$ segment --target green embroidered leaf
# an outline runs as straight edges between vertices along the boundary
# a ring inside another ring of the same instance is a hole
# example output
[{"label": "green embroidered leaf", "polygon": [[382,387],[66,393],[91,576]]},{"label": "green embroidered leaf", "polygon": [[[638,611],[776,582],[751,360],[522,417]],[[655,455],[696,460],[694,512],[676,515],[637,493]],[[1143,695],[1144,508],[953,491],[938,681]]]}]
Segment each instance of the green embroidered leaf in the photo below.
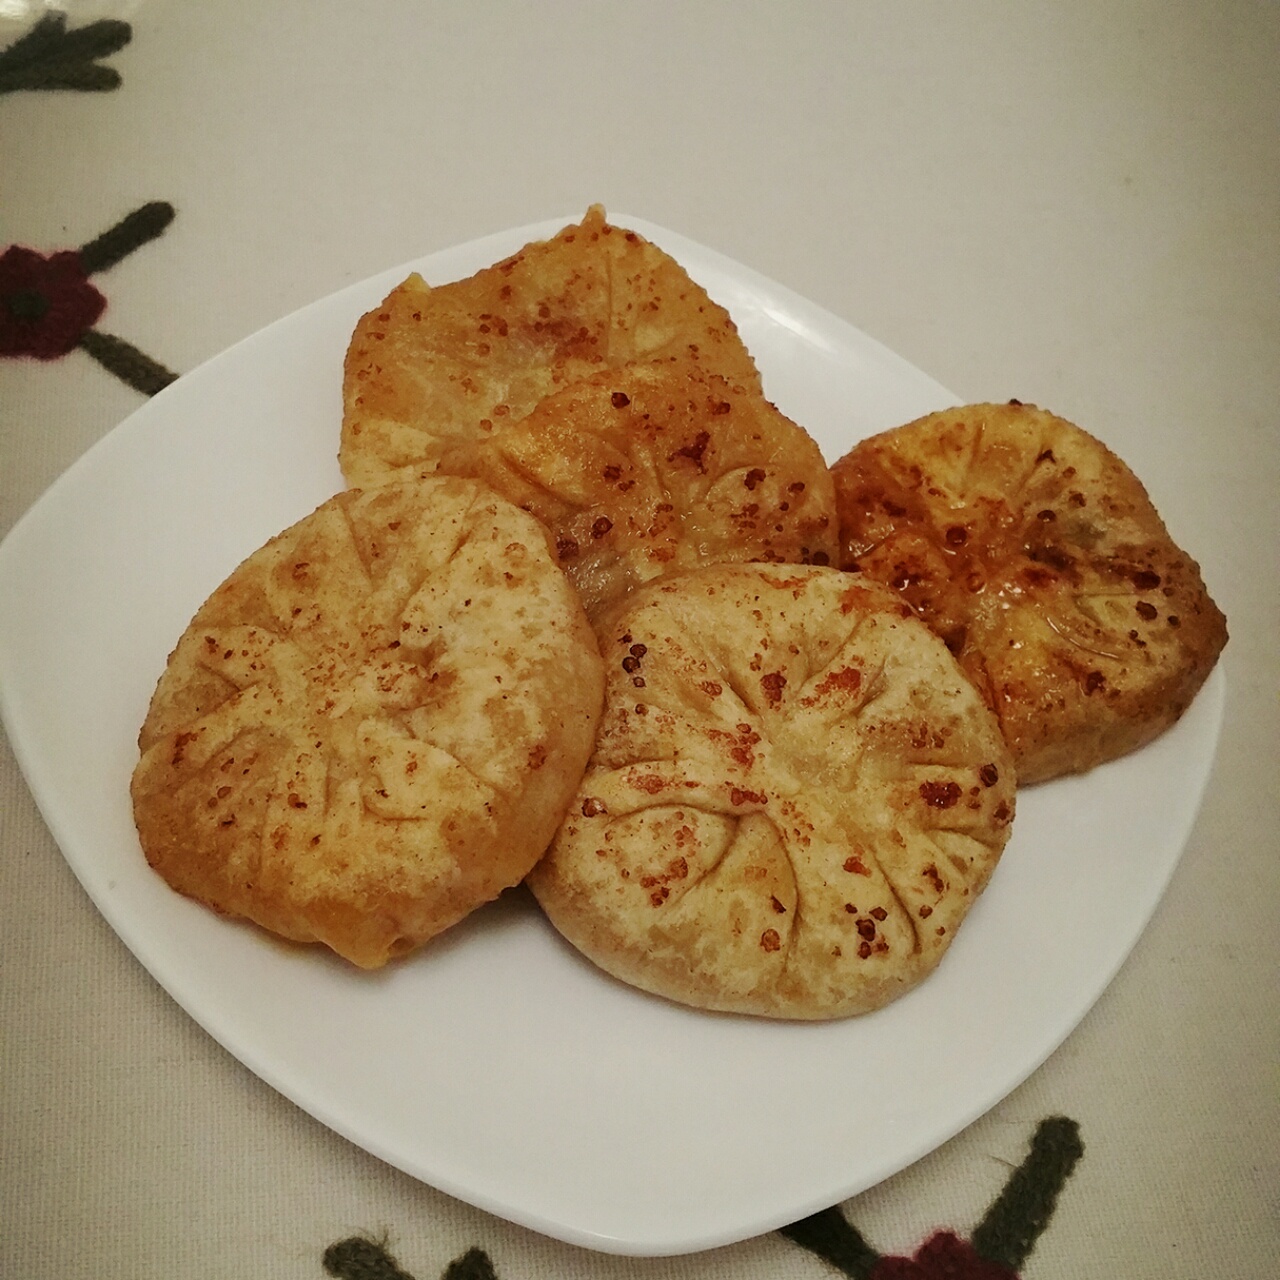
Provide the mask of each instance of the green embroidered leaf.
[{"label": "green embroidered leaf", "polygon": [[483,1250],[473,1247],[449,1265],[443,1275],[442,1280],[497,1280],[496,1272],[490,1259]]},{"label": "green embroidered leaf", "polygon": [[167,202],[152,201],[129,214],[113,227],[79,249],[82,264],[86,274],[94,274],[109,269],[130,253],[160,235],[175,217],[174,207]]},{"label": "green embroidered leaf", "polygon": [[31,65],[45,57],[60,38],[65,28],[65,14],[47,14],[28,32],[0,53],[0,70],[8,70]]},{"label": "green embroidered leaf", "polygon": [[1069,1118],[1058,1116],[1043,1119],[1033,1136],[1029,1153],[1013,1174],[972,1235],[972,1244],[978,1255],[1016,1271],[1022,1267],[1053,1214],[1059,1194],[1084,1150],[1077,1123]]},{"label": "green embroidered leaf", "polygon": [[110,372],[135,389],[147,395],[154,395],[174,381],[178,376],[122,339],[90,328],[81,337],[78,345]]},{"label": "green embroidered leaf", "polygon": [[98,65],[96,60],[116,52],[132,40],[131,24],[119,20],[103,19],[72,31],[66,31],[66,15],[60,12],[47,15],[28,33],[0,52],[0,93],[28,90],[50,90],[107,91],[119,86],[122,77],[112,68]]},{"label": "green embroidered leaf", "polygon": [[779,1229],[782,1235],[825,1260],[853,1280],[867,1280],[881,1256],[868,1245],[861,1235],[847,1220],[838,1207],[831,1207]]},{"label": "green embroidered leaf", "polygon": [[113,19],[102,19],[69,31],[65,29],[65,14],[58,13],[54,24],[57,28],[56,49],[61,57],[72,57],[87,61],[99,59],[119,51],[130,42],[132,34],[131,25],[125,21]]},{"label": "green embroidered leaf", "polygon": [[[414,1280],[399,1265],[383,1245],[363,1237],[353,1237],[330,1245],[323,1255],[323,1266],[328,1273],[340,1280]],[[441,1280],[497,1280],[496,1272],[487,1254],[478,1247],[474,1247],[448,1265]]]},{"label": "green embroidered leaf", "polygon": [[382,1245],[363,1237],[352,1237],[335,1243],[325,1250],[322,1261],[325,1271],[339,1280],[413,1280],[412,1276],[400,1269],[395,1260]]}]

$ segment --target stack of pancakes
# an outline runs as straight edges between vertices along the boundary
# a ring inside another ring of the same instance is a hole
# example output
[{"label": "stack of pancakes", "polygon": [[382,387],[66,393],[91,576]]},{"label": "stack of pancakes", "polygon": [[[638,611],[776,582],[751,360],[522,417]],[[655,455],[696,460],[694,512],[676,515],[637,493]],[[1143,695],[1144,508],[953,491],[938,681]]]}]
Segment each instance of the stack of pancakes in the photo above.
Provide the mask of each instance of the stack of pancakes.
[{"label": "stack of pancakes", "polygon": [[1136,748],[1178,719],[1215,663],[1227,633],[1192,560],[1174,546],[1137,478],[1095,438],[1044,411],[1014,403],[952,409],[859,443],[831,469],[811,437],[770,403],[731,318],[669,257],[635,233],[611,226],[597,206],[581,222],[465,280],[433,288],[413,275],[358,323],[346,358],[340,460],[349,487],[247,559],[203,605],[173,651],[142,729],[132,793],[145,856],[178,891],[298,942],[320,942],[366,969],[413,950],[510,886],[526,880],[554,927],[599,966],[623,981],[696,1007],[807,1020],[867,1012],[903,993],[933,970],[996,866],[1011,831],[1017,786],[1083,770]]}]

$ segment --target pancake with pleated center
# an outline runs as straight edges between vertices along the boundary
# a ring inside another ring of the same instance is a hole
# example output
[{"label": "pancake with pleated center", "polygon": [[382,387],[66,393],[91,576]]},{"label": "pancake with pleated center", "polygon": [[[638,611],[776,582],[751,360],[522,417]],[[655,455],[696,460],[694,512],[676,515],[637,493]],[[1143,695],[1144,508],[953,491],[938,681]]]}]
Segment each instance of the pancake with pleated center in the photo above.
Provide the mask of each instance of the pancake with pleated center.
[{"label": "pancake with pleated center", "polygon": [[1014,815],[1014,770],[996,721],[942,642],[888,589],[824,567],[740,565],[715,567],[651,583],[632,596],[598,628],[606,671],[606,707],[592,761],[551,848],[528,881],[554,926],[594,963],[626,983],[698,1008],[797,1019],[825,1019],[866,1012],[892,1001],[933,972],[1001,857]]},{"label": "pancake with pleated center", "polygon": [[288,939],[323,943],[361,967],[374,967],[425,942],[524,877],[549,842],[582,775],[601,709],[602,669],[596,642],[576,594],[550,554],[542,526],[474,481],[436,479],[338,495],[248,557],[204,603],[179,641],[156,690],[140,735],[141,757],[131,781],[135,818],[146,859],[175,889],[230,916],[246,918]]},{"label": "pancake with pleated center", "polygon": [[348,485],[363,487],[436,473],[474,475],[476,445],[505,422],[524,418],[541,400],[595,373],[640,362],[690,361],[738,386],[759,391],[761,378],[730,317],[673,258],[636,233],[607,223],[603,209],[593,205],[582,221],[464,279],[434,286],[413,274],[357,323],[345,360],[340,463]]},{"label": "pancake with pleated center", "polygon": [[537,516],[550,529],[559,562],[575,583],[592,618],[638,586],[657,577],[720,562],[833,563],[839,554],[833,480],[816,442],[756,391],[744,390],[684,359],[604,371],[544,400],[525,419],[501,427],[479,444],[478,474],[504,496]]},{"label": "pancake with pleated center", "polygon": [[1208,676],[1227,640],[1226,620],[1207,592],[1197,563],[1174,543],[1141,482],[1121,459],[1085,430],[1033,406],[1014,403],[972,405],[937,413],[860,443],[833,466],[840,516],[843,566],[890,586],[942,637],[998,716],[1025,784],[1083,771],[1137,749],[1178,720]]}]

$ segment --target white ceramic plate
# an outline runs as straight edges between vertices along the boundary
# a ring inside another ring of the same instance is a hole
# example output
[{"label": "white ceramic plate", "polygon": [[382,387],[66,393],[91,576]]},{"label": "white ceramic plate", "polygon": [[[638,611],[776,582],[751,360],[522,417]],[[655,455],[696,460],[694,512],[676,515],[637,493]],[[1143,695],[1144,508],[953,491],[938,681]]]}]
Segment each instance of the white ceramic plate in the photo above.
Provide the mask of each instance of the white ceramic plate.
[{"label": "white ceramic plate", "polygon": [[[414,268],[436,283],[466,275],[572,219],[517,229],[409,263],[297,312],[180,379],[87,452],[20,521],[0,548],[0,692],[8,734],[47,823],[86,891],[140,961],[209,1033],[272,1086],[353,1142],[435,1187],[556,1238],[610,1252],[657,1255],[713,1247],[785,1224],[865,1189],[933,1149],[1005,1096],[1053,1051],[1109,983],[1155,908],[1186,840],[1212,760],[1224,702],[1218,671],[1179,726],[1144,751],[1092,774],[1024,792],[1004,861],[937,973],[912,994],[873,1016],[830,1024],[795,1025],[697,1013],[630,990],[599,974],[559,940],[521,889],[507,895],[407,962],[370,977],[315,950],[284,948],[253,928],[225,921],[175,895],[144,865],[127,799],[137,730],[169,650],[202,600],[244,556],[342,487],[336,460],[342,357],[356,319]],[[948,391],[846,323],[744,267],[667,231],[622,215],[616,217],[666,248],[733,313],[779,407],[810,428],[832,460],[859,437],[956,401]]]}]

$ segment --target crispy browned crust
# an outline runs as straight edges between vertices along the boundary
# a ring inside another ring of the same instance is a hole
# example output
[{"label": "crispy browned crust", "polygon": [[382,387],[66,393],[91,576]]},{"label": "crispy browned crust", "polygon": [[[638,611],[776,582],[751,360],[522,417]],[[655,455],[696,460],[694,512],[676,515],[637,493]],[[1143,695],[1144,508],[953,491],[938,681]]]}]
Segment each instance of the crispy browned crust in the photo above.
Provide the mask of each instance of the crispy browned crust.
[{"label": "crispy browned crust", "polygon": [[528,880],[555,927],[596,964],[627,983],[695,1007],[795,1019],[833,1018],[877,1009],[915,985],[935,968],[1004,849],[1014,811],[1014,770],[994,718],[941,642],[886,588],[822,567],[740,565],[715,567],[649,583],[609,616],[599,630],[606,671],[606,709],[591,764],[552,847]]},{"label": "crispy browned crust", "polygon": [[652,578],[718,562],[835,563],[838,545],[834,492],[829,471],[816,442],[753,389],[738,387],[688,360],[607,369],[543,401],[523,420],[499,427],[479,445],[478,475],[504,496],[534,514],[550,529],[559,561],[579,589],[590,617]]},{"label": "crispy browned crust", "polygon": [[361,487],[448,470],[451,474],[474,475],[476,444],[504,422],[525,417],[543,398],[599,371],[638,362],[685,360],[758,392],[760,377],[730,318],[675,261],[636,233],[608,224],[602,208],[594,205],[581,222],[463,280],[432,288],[418,276],[411,276],[357,324],[345,360],[340,463],[348,484]]},{"label": "crispy browned crust", "polygon": [[602,671],[596,643],[575,593],[552,560],[538,524],[473,481],[437,479],[339,495],[249,557],[201,607],[170,657],[140,734],[141,757],[131,783],[136,824],[148,862],[177,890],[231,916],[245,917],[290,940],[322,942],[360,967],[373,967],[416,947],[523,877],[547,845],[582,774],[601,707]]},{"label": "crispy browned crust", "polygon": [[833,467],[840,516],[843,566],[892,586],[947,643],[997,715],[1012,748],[1022,784],[1086,770],[1140,747],[1178,720],[1208,676],[1228,638],[1224,617],[1206,591],[1197,563],[1174,544],[1141,483],[1118,457],[1084,430],[1033,406],[1016,403],[973,405],[937,413],[861,442]]}]

